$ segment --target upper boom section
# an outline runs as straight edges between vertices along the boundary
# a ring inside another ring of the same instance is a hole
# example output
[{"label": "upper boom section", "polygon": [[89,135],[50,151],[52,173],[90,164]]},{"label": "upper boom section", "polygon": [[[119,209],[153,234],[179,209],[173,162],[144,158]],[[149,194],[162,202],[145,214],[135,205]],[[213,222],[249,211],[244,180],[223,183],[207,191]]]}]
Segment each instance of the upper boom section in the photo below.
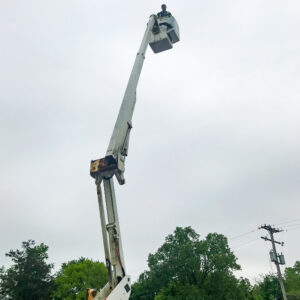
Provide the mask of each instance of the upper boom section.
[{"label": "upper boom section", "polygon": [[138,52],[134,63],[123,99],[110,141],[105,158],[91,162],[91,177],[110,178],[115,174],[120,184],[124,184],[125,158],[128,154],[129,137],[132,126],[132,118],[136,100],[136,90],[145,58],[145,54],[149,43],[155,54],[172,48],[173,43],[179,42],[179,27],[174,17],[169,12],[166,16],[162,10],[161,15],[151,15]]}]

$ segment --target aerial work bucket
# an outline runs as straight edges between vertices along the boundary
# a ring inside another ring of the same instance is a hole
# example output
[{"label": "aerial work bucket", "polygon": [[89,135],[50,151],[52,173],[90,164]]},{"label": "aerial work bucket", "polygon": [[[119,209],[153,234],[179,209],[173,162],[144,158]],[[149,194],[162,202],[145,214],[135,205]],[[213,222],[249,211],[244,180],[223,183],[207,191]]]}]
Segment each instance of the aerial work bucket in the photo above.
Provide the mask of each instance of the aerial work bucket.
[{"label": "aerial work bucket", "polygon": [[165,16],[167,17],[157,18],[151,34],[150,40],[149,44],[152,49],[154,53],[157,53],[173,48],[173,44],[179,41],[180,38],[179,33],[179,28],[175,18],[172,16]]}]

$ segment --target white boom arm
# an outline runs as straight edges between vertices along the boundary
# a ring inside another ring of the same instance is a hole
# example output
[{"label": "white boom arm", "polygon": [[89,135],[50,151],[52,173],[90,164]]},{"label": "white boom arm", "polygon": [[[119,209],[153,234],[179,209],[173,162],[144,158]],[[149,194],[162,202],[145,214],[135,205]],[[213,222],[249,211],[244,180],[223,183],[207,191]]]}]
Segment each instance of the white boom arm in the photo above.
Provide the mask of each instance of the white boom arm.
[{"label": "white boom arm", "polygon": [[[125,158],[128,153],[129,136],[132,125],[132,117],[136,101],[136,89],[143,65],[147,48],[149,43],[155,53],[160,52],[172,48],[172,44],[180,39],[177,24],[173,16],[166,19],[157,19],[156,15],[151,15],[140,47],[136,57],[119,112],[105,157],[91,162],[91,176],[95,178],[97,188],[98,200],[106,262],[108,273],[108,283],[99,291],[89,289],[87,299],[108,300],[128,300],[130,295],[131,288],[130,277],[126,274],[118,215],[113,180],[115,174],[120,184],[125,184],[124,173],[125,168],[124,166]],[[165,24],[170,20],[174,25],[171,34],[169,34],[170,28],[159,23]],[[106,205],[106,215],[102,194],[102,185],[103,183]],[[177,33],[178,39],[173,40],[174,32]]]},{"label": "white boom arm", "polygon": [[129,132],[132,126],[131,125],[132,117],[136,101],[136,90],[145,58],[145,55],[152,31],[153,26],[155,21],[154,16],[151,16],[149,21],[141,44],[135,60],[134,64],[127,86],[124,96],[115,125],[110,141],[106,154],[106,156],[112,155],[115,156],[121,155],[122,156],[127,156],[129,137]]}]

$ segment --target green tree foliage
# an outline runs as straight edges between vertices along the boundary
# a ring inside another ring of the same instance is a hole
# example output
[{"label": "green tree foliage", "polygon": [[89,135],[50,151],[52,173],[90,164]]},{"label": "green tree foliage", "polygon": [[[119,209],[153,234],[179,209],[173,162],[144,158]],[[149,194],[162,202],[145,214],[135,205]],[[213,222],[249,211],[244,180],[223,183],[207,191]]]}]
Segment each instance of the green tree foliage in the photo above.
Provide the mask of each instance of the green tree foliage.
[{"label": "green tree foliage", "polygon": [[254,300],[274,300],[272,299],[282,300],[283,298],[282,293],[278,279],[275,275],[269,274],[262,276],[262,277],[255,285],[253,288],[253,295],[255,296]]},{"label": "green tree foliage", "polygon": [[297,261],[294,266],[295,267],[289,267],[285,269],[285,280],[287,292],[290,296],[290,298],[297,299],[297,298],[300,299],[300,261]]},{"label": "green tree foliage", "polygon": [[175,299],[194,300],[214,300],[218,299],[223,300],[244,300],[250,293],[251,287],[249,281],[243,279],[239,280],[235,278],[232,272],[240,269],[235,256],[228,246],[227,239],[223,235],[214,233],[208,235],[204,240],[200,240],[199,235],[190,227],[183,228],[177,227],[173,234],[167,236],[165,242],[158,250],[155,254],[149,254],[148,259],[148,264],[149,270],[141,274],[138,281],[133,286],[131,300],[170,300]]},{"label": "green tree foliage", "polygon": [[55,282],[55,290],[54,295],[55,299],[60,300],[81,300],[85,299],[86,295],[86,289],[89,288],[98,289],[104,286],[108,279],[107,274],[107,270],[104,264],[99,262],[95,262],[91,260],[84,258],[79,258],[81,259],[71,261],[67,263],[62,264],[61,270],[58,273]]},{"label": "green tree foliage", "polygon": [[0,295],[6,299],[21,300],[38,300],[42,299],[44,300],[51,299],[51,294],[53,286],[53,278],[51,275],[51,271],[53,267],[53,264],[47,264],[48,254],[47,255],[48,248],[45,244],[35,245],[36,244],[32,239],[22,243],[22,250],[11,250],[5,255],[12,259],[13,265],[6,270],[1,267],[0,274]]},{"label": "green tree foliage", "polygon": [[155,300],[173,300],[177,299],[188,300],[203,299],[203,295],[202,291],[198,287],[194,285],[188,284],[183,285],[177,282],[170,282],[168,286],[167,287],[162,289],[155,298]]}]

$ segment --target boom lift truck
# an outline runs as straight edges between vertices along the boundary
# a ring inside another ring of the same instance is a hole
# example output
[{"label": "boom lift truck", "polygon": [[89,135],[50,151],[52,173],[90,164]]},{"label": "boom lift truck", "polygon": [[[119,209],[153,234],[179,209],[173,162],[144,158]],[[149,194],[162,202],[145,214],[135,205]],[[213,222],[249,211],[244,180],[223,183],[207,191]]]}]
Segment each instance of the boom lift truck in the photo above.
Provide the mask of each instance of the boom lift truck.
[{"label": "boom lift truck", "polygon": [[[179,28],[174,16],[157,17],[157,15],[151,15],[147,25],[145,33],[134,63],[129,80],[119,112],[109,144],[106,154],[104,158],[91,161],[90,174],[95,180],[97,191],[103,241],[107,269],[108,271],[108,282],[100,291],[89,289],[87,290],[87,300],[128,300],[131,292],[130,276],[126,273],[117,208],[114,188],[113,177],[115,175],[120,185],[124,184],[125,159],[128,154],[129,136],[132,126],[132,117],[136,101],[136,90],[145,57],[148,43],[155,54],[172,48],[174,43],[179,42]],[[102,187],[103,185],[106,204],[106,215],[102,193]]]}]

